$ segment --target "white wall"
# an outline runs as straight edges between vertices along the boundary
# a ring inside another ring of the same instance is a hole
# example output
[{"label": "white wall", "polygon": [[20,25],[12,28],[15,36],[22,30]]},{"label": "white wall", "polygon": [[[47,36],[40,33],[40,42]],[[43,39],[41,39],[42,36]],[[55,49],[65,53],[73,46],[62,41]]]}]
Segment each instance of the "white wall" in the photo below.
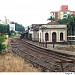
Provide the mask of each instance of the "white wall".
[{"label": "white wall", "polygon": [[[67,41],[67,29],[44,29],[46,30],[41,31],[43,30],[39,30],[39,41],[40,43],[40,38],[41,38],[41,42],[45,42],[45,33],[48,33],[49,35],[49,41],[46,42],[52,42],[52,33],[55,32],[56,32],[56,36],[57,40],[55,41],[60,42]],[[60,35],[61,31],[63,34],[63,41],[60,41]],[[43,33],[43,34],[42,35],[42,33]],[[41,33],[41,36],[40,35]]]},{"label": "white wall", "polygon": [[10,32],[11,30],[15,31],[15,24],[9,24]]},{"label": "white wall", "polygon": [[33,35],[32,39],[37,41],[39,39],[39,35],[38,31],[33,31]]}]

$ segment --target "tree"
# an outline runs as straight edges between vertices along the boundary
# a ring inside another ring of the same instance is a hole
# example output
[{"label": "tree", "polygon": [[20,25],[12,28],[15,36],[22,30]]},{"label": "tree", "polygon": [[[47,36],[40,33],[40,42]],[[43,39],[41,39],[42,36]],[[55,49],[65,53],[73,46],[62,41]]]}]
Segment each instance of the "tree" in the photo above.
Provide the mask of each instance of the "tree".
[{"label": "tree", "polygon": [[17,31],[24,32],[25,30],[25,29],[22,25],[15,22],[11,22],[11,24],[15,24],[15,30]]},{"label": "tree", "polygon": [[11,31],[10,33],[9,25],[7,25],[7,33],[10,37],[11,35]]},{"label": "tree", "polygon": [[68,24],[67,24],[69,28],[71,31],[71,35],[75,35],[75,15],[71,14],[73,15],[69,15],[68,18]]},{"label": "tree", "polygon": [[71,16],[69,13],[68,17],[61,19],[60,18],[57,22],[60,24],[67,24],[68,29],[67,32],[68,30],[68,35],[75,35],[75,15],[72,14]]},{"label": "tree", "polygon": [[7,25],[4,25],[0,24],[0,32],[4,34],[5,33],[7,33]]},{"label": "tree", "polygon": [[55,17],[50,16],[47,20],[50,20],[51,22],[56,20],[53,18]]},{"label": "tree", "polygon": [[0,54],[1,54],[5,51],[6,45],[1,43],[0,44]]},{"label": "tree", "polygon": [[60,19],[56,21],[60,24],[67,24],[67,20],[68,21],[66,18],[62,18],[64,19]]}]

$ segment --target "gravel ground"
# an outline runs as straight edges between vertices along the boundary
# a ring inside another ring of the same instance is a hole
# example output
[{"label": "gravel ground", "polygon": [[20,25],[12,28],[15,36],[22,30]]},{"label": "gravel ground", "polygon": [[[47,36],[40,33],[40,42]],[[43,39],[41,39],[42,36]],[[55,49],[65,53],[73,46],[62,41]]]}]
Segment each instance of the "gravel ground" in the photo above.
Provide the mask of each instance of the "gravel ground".
[{"label": "gravel ground", "polygon": [[[55,44],[54,50],[55,49],[68,51],[74,51],[75,53],[75,45],[67,45]],[[53,45],[52,44],[48,44],[47,47],[48,49],[53,48]]]},{"label": "gravel ground", "polygon": [[59,50],[63,50],[75,52],[75,46],[69,45],[68,45],[64,47],[57,46],[56,48]]}]

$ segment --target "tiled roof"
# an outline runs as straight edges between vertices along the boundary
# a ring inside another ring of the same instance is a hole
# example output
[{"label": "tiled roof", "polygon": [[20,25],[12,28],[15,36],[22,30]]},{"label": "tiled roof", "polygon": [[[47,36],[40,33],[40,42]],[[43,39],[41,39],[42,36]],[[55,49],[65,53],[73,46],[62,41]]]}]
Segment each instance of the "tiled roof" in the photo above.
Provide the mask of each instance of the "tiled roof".
[{"label": "tiled roof", "polygon": [[59,24],[56,22],[49,22],[46,24],[54,25],[55,24]]}]

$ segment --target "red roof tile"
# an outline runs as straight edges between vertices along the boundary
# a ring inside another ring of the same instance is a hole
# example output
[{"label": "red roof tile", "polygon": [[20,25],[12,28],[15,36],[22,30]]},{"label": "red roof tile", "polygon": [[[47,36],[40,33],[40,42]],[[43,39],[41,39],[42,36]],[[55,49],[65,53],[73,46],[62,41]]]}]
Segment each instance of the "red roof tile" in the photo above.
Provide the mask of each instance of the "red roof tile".
[{"label": "red roof tile", "polygon": [[49,22],[46,24],[52,24],[50,25],[59,24],[56,22]]}]

